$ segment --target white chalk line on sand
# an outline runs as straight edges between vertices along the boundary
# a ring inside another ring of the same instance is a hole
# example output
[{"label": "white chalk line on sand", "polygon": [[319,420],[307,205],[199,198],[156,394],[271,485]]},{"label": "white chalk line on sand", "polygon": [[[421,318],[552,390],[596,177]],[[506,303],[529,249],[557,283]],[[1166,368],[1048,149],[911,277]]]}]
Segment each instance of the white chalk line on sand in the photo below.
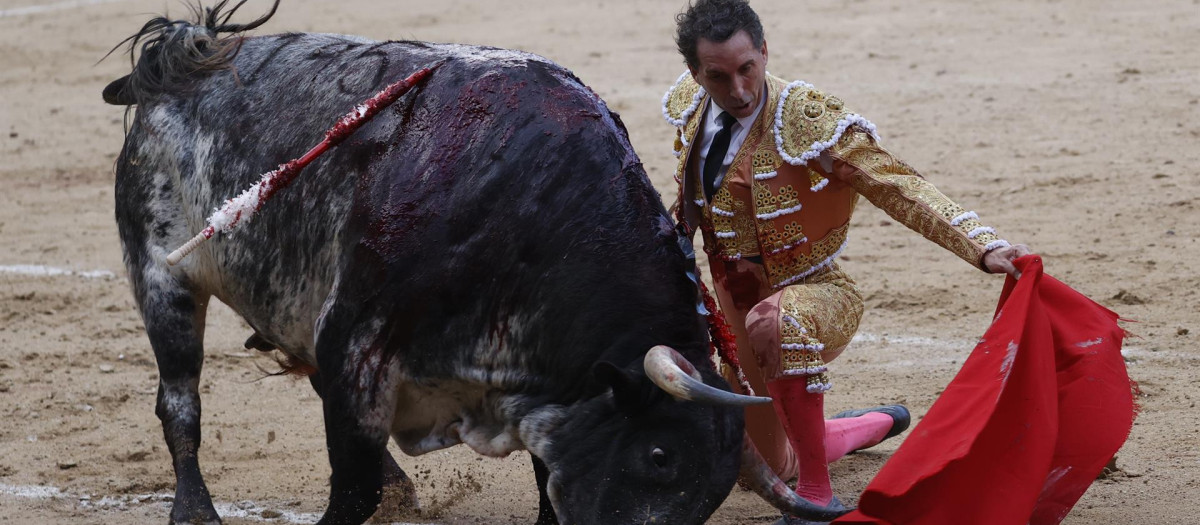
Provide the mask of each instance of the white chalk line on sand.
[{"label": "white chalk line on sand", "polygon": [[[899,360],[879,360],[880,356],[872,356],[872,362],[856,364],[857,367],[891,369],[915,366],[938,366],[951,365],[967,357],[976,344],[976,340],[956,338],[938,338],[909,335],[876,334],[861,332],[854,336],[852,343],[856,345],[873,345],[902,346],[908,348],[924,348],[955,351],[954,355],[920,360],[903,359]],[[74,276],[89,279],[112,279],[116,277],[114,273],[106,270],[76,271],[41,265],[0,265],[0,275],[5,273],[41,277],[69,277]],[[1143,359],[1175,359],[1200,360],[1200,355],[1176,352],[1150,351],[1141,348],[1126,345],[1122,350],[1122,356]]]},{"label": "white chalk line on sand", "polygon": [[954,352],[950,355],[916,360],[907,358],[910,354],[906,352],[890,352],[886,350],[871,355],[866,362],[856,362],[851,366],[858,368],[887,370],[918,367],[936,367],[952,365],[965,359],[977,341],[965,339],[945,339],[908,335],[875,334],[866,332],[861,332],[855,335],[846,355],[854,355],[854,347],[871,346],[896,346],[909,350],[918,348],[933,349]]},{"label": "white chalk line on sand", "polygon": [[41,265],[0,265],[0,273],[5,273],[41,277],[76,276],[91,279],[111,279],[116,277],[114,273],[106,270],[76,271]]},{"label": "white chalk line on sand", "polygon": [[[937,366],[952,365],[967,357],[978,341],[958,338],[938,338],[909,335],[876,334],[861,332],[854,336],[852,343],[856,345],[877,346],[900,346],[908,348],[922,348],[954,351],[954,355],[918,360],[905,359],[895,360],[880,360],[878,355],[872,357],[872,362],[855,364],[859,367],[890,369],[918,366]],[[75,276],[90,279],[112,279],[116,277],[114,273],[106,270],[76,271],[41,265],[0,265],[0,275],[5,273],[41,277],[66,277]],[[1200,355],[1177,352],[1161,351],[1148,351],[1142,348],[1125,345],[1121,354],[1127,358],[1134,357],[1140,359],[1173,359],[1200,360]]]},{"label": "white chalk line on sand", "polygon": [[[165,512],[169,508],[174,496],[169,493],[152,493],[136,495],[106,496],[95,496],[67,493],[56,487],[48,486],[25,486],[0,484],[0,496],[7,496],[24,499],[49,500],[73,500],[78,507],[85,509],[119,511],[141,506],[160,506]],[[277,507],[266,506],[250,501],[244,501],[236,503],[214,502],[214,507],[222,518],[236,518],[276,523],[283,522],[306,525],[316,523],[321,517],[320,513],[297,512],[282,510]],[[274,511],[279,516],[271,517],[263,517],[263,511]],[[396,525],[416,525],[402,522],[392,522]]]},{"label": "white chalk line on sand", "polygon": [[[921,360],[912,360],[908,359],[873,363],[855,363],[856,367],[889,369],[912,366],[925,366],[954,364],[967,358],[976,345],[977,340],[947,338],[943,339],[919,336],[897,335],[880,335],[869,333],[858,333],[851,342],[858,345],[899,345],[909,348],[927,348],[956,351],[955,355]],[[1121,351],[1122,356],[1126,358],[1127,364],[1136,365],[1136,359],[1171,359],[1200,360],[1200,354],[1192,354],[1181,352],[1148,350],[1139,346],[1123,345]],[[876,360],[880,355],[874,355],[871,360]],[[1130,361],[1132,357],[1135,361]]]},{"label": "white chalk line on sand", "polygon": [[37,14],[93,5],[129,1],[127,0],[71,0],[45,5],[36,5],[0,10],[0,18],[23,16]]}]

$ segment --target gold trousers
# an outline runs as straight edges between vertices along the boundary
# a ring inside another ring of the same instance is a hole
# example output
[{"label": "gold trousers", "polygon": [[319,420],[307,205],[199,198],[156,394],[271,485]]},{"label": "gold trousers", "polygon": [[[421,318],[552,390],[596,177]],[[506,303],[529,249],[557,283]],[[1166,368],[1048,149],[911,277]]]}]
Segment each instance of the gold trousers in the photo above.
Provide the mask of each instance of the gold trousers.
[{"label": "gold trousers", "polygon": [[[746,260],[726,261],[710,260],[717,298],[737,340],[739,359],[751,385],[760,395],[766,392],[766,382],[785,375],[807,376],[809,392],[825,392],[831,385],[826,364],[841,354],[853,337],[863,313],[863,302],[853,280],[835,264],[781,290],[772,289],[761,265]],[[781,478],[787,480],[797,476],[798,466],[785,432],[771,406],[755,405],[746,408],[746,430],[766,460]],[[726,377],[736,391],[740,388],[728,372]]]}]

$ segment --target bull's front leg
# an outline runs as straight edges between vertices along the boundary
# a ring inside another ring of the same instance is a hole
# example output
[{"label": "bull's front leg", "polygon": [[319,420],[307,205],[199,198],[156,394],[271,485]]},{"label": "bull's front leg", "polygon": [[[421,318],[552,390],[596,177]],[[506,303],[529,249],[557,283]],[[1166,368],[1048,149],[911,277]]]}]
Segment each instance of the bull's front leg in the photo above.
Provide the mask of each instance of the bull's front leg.
[{"label": "bull's front leg", "polygon": [[197,455],[201,442],[201,406],[198,387],[203,360],[203,333],[208,296],[194,295],[164,271],[150,271],[131,275],[147,333],[157,362],[159,377],[156,404],[156,414],[162,423],[165,440],[171,455],[176,479],[176,491],[169,523],[215,524],[221,523],[199,468]]},{"label": "bull's front leg", "polygon": [[530,455],[534,467],[535,477],[539,492],[539,512],[535,525],[559,525],[557,518],[547,491],[547,485],[550,475],[550,471],[542,460],[532,453]]},{"label": "bull's front leg", "polygon": [[387,452],[386,447],[395,405],[397,369],[384,357],[383,344],[377,332],[363,325],[350,329],[341,328],[336,321],[323,329],[318,337],[317,352],[322,383],[321,388],[325,422],[327,447],[332,473],[329,505],[318,525],[361,524],[371,517],[381,501]]}]

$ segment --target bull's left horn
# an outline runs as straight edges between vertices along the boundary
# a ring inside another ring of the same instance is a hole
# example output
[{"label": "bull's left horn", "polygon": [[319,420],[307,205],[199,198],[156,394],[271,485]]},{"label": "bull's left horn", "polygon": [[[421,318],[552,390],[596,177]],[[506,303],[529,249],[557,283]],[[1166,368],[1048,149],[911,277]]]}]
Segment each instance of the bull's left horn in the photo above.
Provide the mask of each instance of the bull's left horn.
[{"label": "bull's left horn", "polygon": [[695,367],[678,352],[669,346],[658,345],[649,350],[644,359],[645,373],[653,383],[675,398],[712,404],[740,406],[769,403],[772,398],[742,395],[720,389],[703,383]]},{"label": "bull's left horn", "polygon": [[822,506],[801,497],[781,480],[763,458],[747,433],[743,435],[742,461],[739,478],[744,483],[768,503],[786,514],[815,522],[825,523],[854,510],[843,507],[839,504]]}]

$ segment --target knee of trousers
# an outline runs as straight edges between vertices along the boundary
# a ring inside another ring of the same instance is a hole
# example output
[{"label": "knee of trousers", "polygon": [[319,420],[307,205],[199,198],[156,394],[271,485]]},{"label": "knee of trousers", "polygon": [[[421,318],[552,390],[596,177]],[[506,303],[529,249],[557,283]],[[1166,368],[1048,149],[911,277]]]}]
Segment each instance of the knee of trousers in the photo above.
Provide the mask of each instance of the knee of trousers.
[{"label": "knee of trousers", "polygon": [[757,363],[764,376],[768,378],[778,375],[780,364],[780,318],[779,303],[782,293],[777,293],[757,303],[747,314],[745,324],[748,338]]},{"label": "knee of trousers", "polygon": [[[756,304],[746,316],[746,326],[752,349],[761,370],[768,379],[782,375],[824,375],[826,362],[837,356],[850,341],[857,329],[863,310],[862,298],[851,288],[827,286],[797,286],[789,287]],[[819,382],[824,385],[828,382],[826,378]]]}]

